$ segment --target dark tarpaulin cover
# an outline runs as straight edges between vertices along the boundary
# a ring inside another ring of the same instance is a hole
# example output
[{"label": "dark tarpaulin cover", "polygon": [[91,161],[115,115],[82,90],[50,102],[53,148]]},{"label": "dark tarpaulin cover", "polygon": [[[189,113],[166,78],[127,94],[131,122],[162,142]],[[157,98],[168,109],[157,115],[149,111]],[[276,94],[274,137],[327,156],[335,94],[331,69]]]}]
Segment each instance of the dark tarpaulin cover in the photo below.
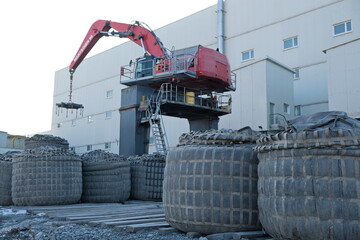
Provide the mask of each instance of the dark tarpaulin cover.
[{"label": "dark tarpaulin cover", "polygon": [[328,128],[334,128],[338,129],[351,130],[355,132],[360,134],[360,121],[350,117],[344,112],[340,111],[330,111],[328,112],[321,112],[309,115],[299,117],[288,122],[291,130],[296,132],[303,131],[310,131]]}]

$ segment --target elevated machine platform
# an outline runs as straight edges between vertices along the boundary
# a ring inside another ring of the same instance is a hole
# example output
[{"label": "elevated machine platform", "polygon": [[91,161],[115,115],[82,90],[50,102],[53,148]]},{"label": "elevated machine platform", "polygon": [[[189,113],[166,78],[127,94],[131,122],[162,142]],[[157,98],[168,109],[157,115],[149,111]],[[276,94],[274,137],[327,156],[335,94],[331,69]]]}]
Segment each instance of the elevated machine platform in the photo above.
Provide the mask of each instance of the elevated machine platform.
[{"label": "elevated machine platform", "polygon": [[[140,104],[145,110],[151,104],[155,109],[158,105],[162,115],[190,119],[195,119],[207,117],[217,117],[231,113],[231,95],[227,94],[212,92],[205,92],[168,83],[164,83],[158,90],[154,91],[153,95],[148,99],[143,100]],[[149,116],[144,116],[141,121],[147,121]]]},{"label": "elevated machine platform", "polygon": [[185,118],[189,121],[190,129],[194,131],[212,129],[217,129],[218,122],[220,116],[231,113],[231,98],[230,94],[226,94],[213,92],[205,92],[169,83],[163,83],[159,89],[136,85],[130,86],[122,90],[121,97],[120,122],[127,124],[120,124],[120,132],[122,137],[120,139],[120,152],[122,155],[141,154],[145,152],[149,145],[149,129],[152,129],[153,140],[159,153],[166,154],[168,147],[165,130],[163,125],[161,116],[165,115],[174,117]]},{"label": "elevated machine platform", "polygon": [[[129,87],[122,92],[121,122],[130,122],[139,121],[135,131],[137,136],[133,145],[138,146],[144,149],[148,148],[149,141],[143,143],[143,139],[149,139],[148,127],[152,129],[153,137],[158,152],[162,153],[166,153],[167,145],[166,134],[162,122],[161,115],[170,116],[180,118],[185,118],[189,121],[190,131],[194,131],[212,129],[217,129],[218,125],[219,117],[231,113],[231,95],[223,92],[235,90],[236,76],[230,72],[229,64],[227,58],[223,55],[214,50],[198,46],[174,51],[173,50],[168,58],[158,58],[152,55],[147,55],[126,66],[121,67],[120,78],[120,82]],[[121,132],[126,136],[132,135],[128,126],[121,128]],[[124,146],[123,150],[120,143],[120,152],[125,155],[129,152]],[[124,104],[136,95],[136,101],[126,104]],[[144,150],[130,150],[137,153]],[[138,108],[130,114],[130,109]],[[123,145],[129,141],[127,137]]]}]

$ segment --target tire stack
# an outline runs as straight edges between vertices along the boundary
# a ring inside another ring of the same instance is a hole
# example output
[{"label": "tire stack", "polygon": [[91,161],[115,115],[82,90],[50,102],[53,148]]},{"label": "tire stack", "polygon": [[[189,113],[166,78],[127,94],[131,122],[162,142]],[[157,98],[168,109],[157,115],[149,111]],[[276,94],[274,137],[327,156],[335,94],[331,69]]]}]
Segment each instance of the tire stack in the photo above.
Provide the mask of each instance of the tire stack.
[{"label": "tire stack", "polygon": [[360,239],[360,122],[348,117],[344,112],[324,112],[298,118],[290,122],[288,131],[273,135],[263,136],[258,140],[256,149],[259,153],[259,202],[260,220],[265,230],[276,239],[298,239],[317,240],[321,239],[328,240],[337,239],[356,240]]},{"label": "tire stack", "polygon": [[131,187],[130,164],[126,159],[116,154],[110,153],[103,150],[96,150],[82,155],[83,169],[83,193],[81,198],[82,202],[91,203],[114,203],[126,201],[130,196]]},{"label": "tire stack", "polygon": [[21,152],[17,151],[9,151],[4,154],[4,155],[0,154],[0,206],[6,206],[11,205],[13,204],[12,199],[11,189],[12,181],[12,161],[14,157],[15,156]]},{"label": "tire stack", "polygon": [[58,148],[69,149],[69,145],[68,141],[62,138],[56,136],[50,135],[45,135],[37,134],[30,138],[25,140],[25,149],[29,150],[34,149],[41,147],[51,147]]},{"label": "tire stack", "polygon": [[12,205],[11,190],[11,179],[12,169],[12,165],[11,161],[6,161],[4,155],[0,154],[0,206],[5,206]]},{"label": "tire stack", "polygon": [[257,170],[258,160],[256,154],[252,149],[259,134],[248,127],[236,131],[230,130],[211,130],[204,132],[193,132],[181,135],[178,147],[170,151],[167,156],[164,177],[163,201],[166,220],[172,226],[184,232],[196,232],[207,234],[253,230],[261,228],[258,217],[257,198]]},{"label": "tire stack", "polygon": [[13,160],[12,183],[12,197],[14,204],[19,206],[34,205],[56,205],[77,203],[80,199],[82,190],[82,178],[81,159],[71,151],[62,148],[46,147],[39,147],[31,150],[27,150],[15,156]]},{"label": "tire stack", "polygon": [[162,201],[163,185],[165,162],[165,155],[155,154],[150,154],[139,156],[133,156],[128,158],[131,166],[131,199],[140,200]]}]

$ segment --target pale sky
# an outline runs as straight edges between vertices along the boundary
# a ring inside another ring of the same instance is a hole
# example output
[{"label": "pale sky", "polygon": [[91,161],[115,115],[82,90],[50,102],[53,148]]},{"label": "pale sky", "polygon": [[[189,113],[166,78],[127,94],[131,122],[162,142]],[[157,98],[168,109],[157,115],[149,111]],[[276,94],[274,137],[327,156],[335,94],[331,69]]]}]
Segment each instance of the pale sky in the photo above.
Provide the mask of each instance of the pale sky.
[{"label": "pale sky", "polygon": [[[10,134],[25,135],[51,130],[51,120],[53,108],[53,91],[55,71],[68,66],[73,58],[89,28],[94,21],[101,19],[125,23],[130,23],[134,20],[143,21],[154,30],[196,12],[216,4],[217,0],[121,0],[60,0],[51,1],[47,0],[9,0],[0,2],[0,16],[2,29],[0,31],[0,57],[1,63],[0,72],[0,131],[4,131]],[[107,38],[99,41],[89,54],[88,57],[118,45],[117,38]]]}]

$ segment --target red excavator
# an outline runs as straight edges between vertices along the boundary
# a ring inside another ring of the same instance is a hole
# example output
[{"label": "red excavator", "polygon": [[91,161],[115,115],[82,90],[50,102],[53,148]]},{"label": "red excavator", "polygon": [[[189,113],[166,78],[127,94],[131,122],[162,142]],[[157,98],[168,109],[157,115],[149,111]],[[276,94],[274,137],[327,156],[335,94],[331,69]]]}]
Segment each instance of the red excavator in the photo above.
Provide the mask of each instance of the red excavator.
[{"label": "red excavator", "polygon": [[70,75],[70,100],[67,104],[63,102],[56,105],[61,108],[72,109],[84,108],[81,104],[72,103],[71,99],[73,74],[82,61],[101,37],[106,36],[114,36],[122,38],[127,38],[142,47],[144,51],[144,55],[136,60],[135,63],[130,62],[128,66],[121,67],[120,74],[122,83],[128,86],[135,85],[139,85],[157,88],[164,83],[175,83],[181,86],[211,92],[211,91],[222,92],[235,89],[234,82],[231,77],[230,65],[225,55],[215,50],[201,46],[197,46],[179,50],[169,51],[165,48],[160,40],[150,28],[146,24],[136,21],[132,24],[127,24],[103,20],[99,20],[93,23],[69,67]]}]

